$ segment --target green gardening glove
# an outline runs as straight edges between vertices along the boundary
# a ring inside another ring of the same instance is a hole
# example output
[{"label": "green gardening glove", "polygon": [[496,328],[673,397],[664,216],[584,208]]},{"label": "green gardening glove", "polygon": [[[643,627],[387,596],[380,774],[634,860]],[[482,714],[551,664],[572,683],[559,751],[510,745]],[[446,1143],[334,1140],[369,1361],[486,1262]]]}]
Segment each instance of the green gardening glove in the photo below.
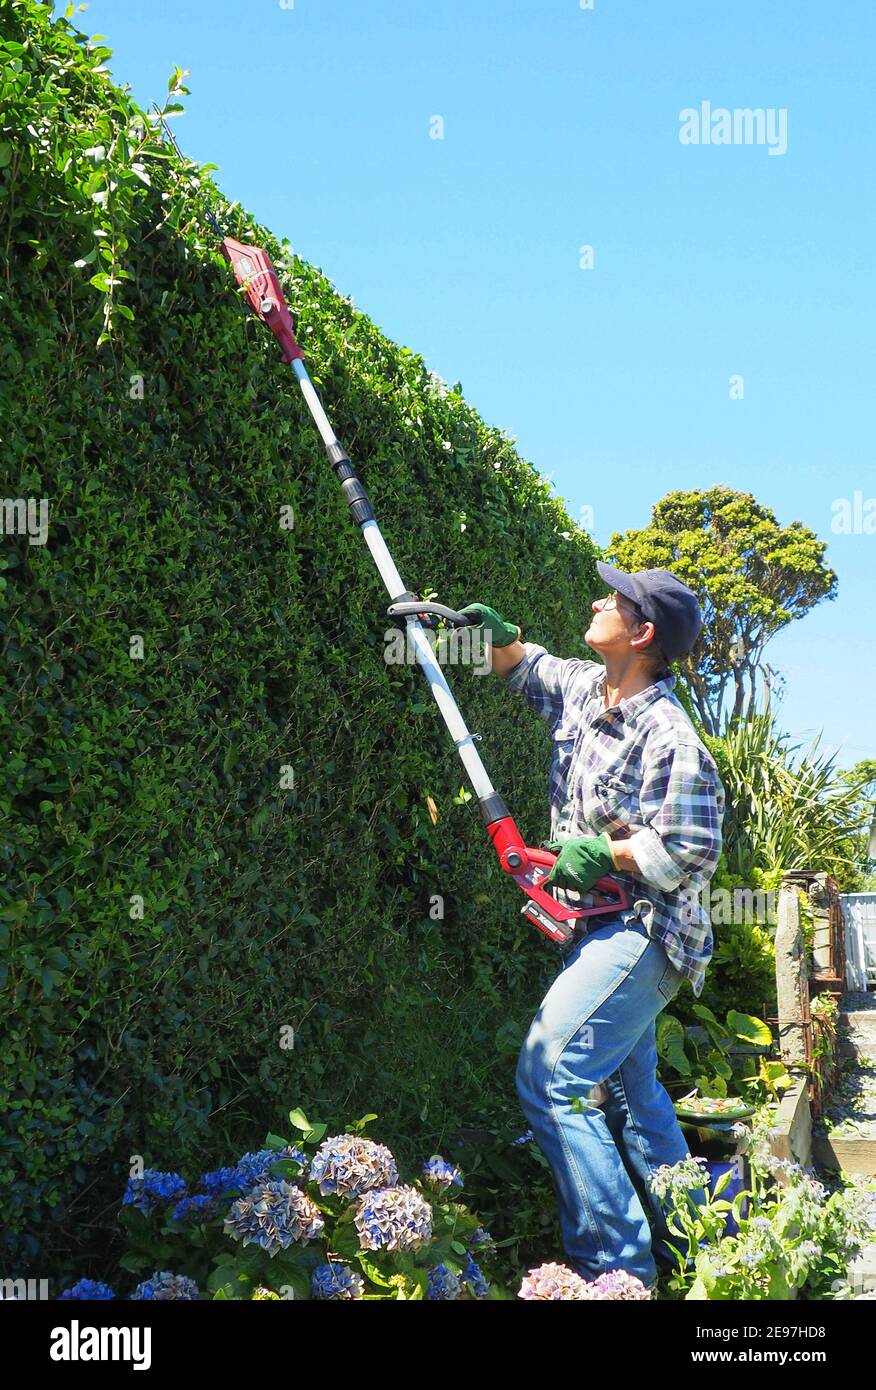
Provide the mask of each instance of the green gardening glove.
[{"label": "green gardening glove", "polygon": [[586,892],[601,878],[615,869],[608,837],[604,833],[596,837],[571,838],[547,843],[547,849],[559,855],[541,887],[550,885],[579,892]]},{"label": "green gardening glove", "polygon": [[497,647],[507,645],[520,638],[521,632],[520,627],[506,622],[493,608],[475,602],[459,611],[476,616],[477,620],[472,626],[481,626],[489,632],[492,644]]}]

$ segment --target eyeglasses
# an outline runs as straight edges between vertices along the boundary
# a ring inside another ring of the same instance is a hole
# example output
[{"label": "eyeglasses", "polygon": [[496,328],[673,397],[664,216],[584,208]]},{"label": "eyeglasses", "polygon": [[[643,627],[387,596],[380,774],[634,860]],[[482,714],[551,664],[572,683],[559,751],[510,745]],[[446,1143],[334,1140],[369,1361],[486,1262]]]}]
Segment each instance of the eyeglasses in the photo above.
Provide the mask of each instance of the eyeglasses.
[{"label": "eyeglasses", "polygon": [[[620,595],[617,591],[613,591],[600,601],[596,600],[600,611],[614,608],[623,611],[625,605],[639,621],[643,621],[644,617],[640,608],[633,602],[625,597]],[[623,598],[623,604],[619,604],[618,600]]]}]

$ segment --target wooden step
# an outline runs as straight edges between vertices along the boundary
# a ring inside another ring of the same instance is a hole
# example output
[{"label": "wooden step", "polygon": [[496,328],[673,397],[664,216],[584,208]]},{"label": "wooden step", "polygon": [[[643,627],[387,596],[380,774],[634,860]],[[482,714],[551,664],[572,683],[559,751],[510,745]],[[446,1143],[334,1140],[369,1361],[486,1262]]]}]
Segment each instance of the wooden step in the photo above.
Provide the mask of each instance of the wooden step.
[{"label": "wooden step", "polygon": [[830,993],[838,998],[842,996],[845,991],[845,981],[844,976],[835,973],[826,968],[813,970],[810,975],[811,994],[824,993]]},{"label": "wooden step", "polygon": [[871,1133],[864,1135],[859,1135],[840,1138],[829,1135],[817,1134],[812,1135],[812,1161],[817,1166],[876,1177],[876,1127],[871,1126]]}]

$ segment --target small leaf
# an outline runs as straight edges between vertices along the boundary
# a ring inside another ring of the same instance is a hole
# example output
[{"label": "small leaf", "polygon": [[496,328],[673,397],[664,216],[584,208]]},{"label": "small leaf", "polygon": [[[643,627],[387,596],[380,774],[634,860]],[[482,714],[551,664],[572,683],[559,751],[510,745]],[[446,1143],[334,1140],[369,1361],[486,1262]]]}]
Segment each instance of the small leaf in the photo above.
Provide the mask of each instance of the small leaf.
[{"label": "small leaf", "polygon": [[728,1167],[715,1184],[712,1190],[712,1199],[719,1197],[722,1192],[726,1189],[735,1174],[735,1167]]}]

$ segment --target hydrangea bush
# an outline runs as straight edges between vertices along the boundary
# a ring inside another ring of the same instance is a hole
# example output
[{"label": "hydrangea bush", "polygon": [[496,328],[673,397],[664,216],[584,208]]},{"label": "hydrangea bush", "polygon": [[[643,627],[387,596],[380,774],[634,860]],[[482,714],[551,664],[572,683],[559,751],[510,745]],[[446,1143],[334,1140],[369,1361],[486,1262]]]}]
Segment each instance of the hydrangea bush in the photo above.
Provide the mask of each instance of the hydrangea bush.
[{"label": "hydrangea bush", "polygon": [[587,1280],[565,1265],[554,1263],[546,1263],[536,1269],[532,1269],[522,1283],[518,1295],[521,1299],[537,1301],[571,1300],[614,1301],[646,1301],[652,1299],[651,1291],[636,1277],[621,1269],[610,1270],[593,1280]]},{"label": "hydrangea bush", "polygon": [[[361,1132],[376,1115],[367,1115],[344,1132],[326,1136],[326,1124],[311,1124],[299,1109],[289,1119],[300,1135],[296,1144],[269,1133],[261,1150],[244,1154],[235,1164],[204,1173],[191,1188],[180,1174],[149,1170],[127,1182],[119,1218],[127,1231],[128,1247],[119,1263],[139,1281],[128,1297],[140,1300],[193,1299],[472,1300],[509,1297],[493,1284],[479,1262],[496,1250],[491,1237],[454,1194],[465,1183],[458,1167],[433,1154],[412,1182],[402,1181],[391,1150]],[[67,1300],[117,1297],[109,1285],[83,1279],[60,1295]]]}]

